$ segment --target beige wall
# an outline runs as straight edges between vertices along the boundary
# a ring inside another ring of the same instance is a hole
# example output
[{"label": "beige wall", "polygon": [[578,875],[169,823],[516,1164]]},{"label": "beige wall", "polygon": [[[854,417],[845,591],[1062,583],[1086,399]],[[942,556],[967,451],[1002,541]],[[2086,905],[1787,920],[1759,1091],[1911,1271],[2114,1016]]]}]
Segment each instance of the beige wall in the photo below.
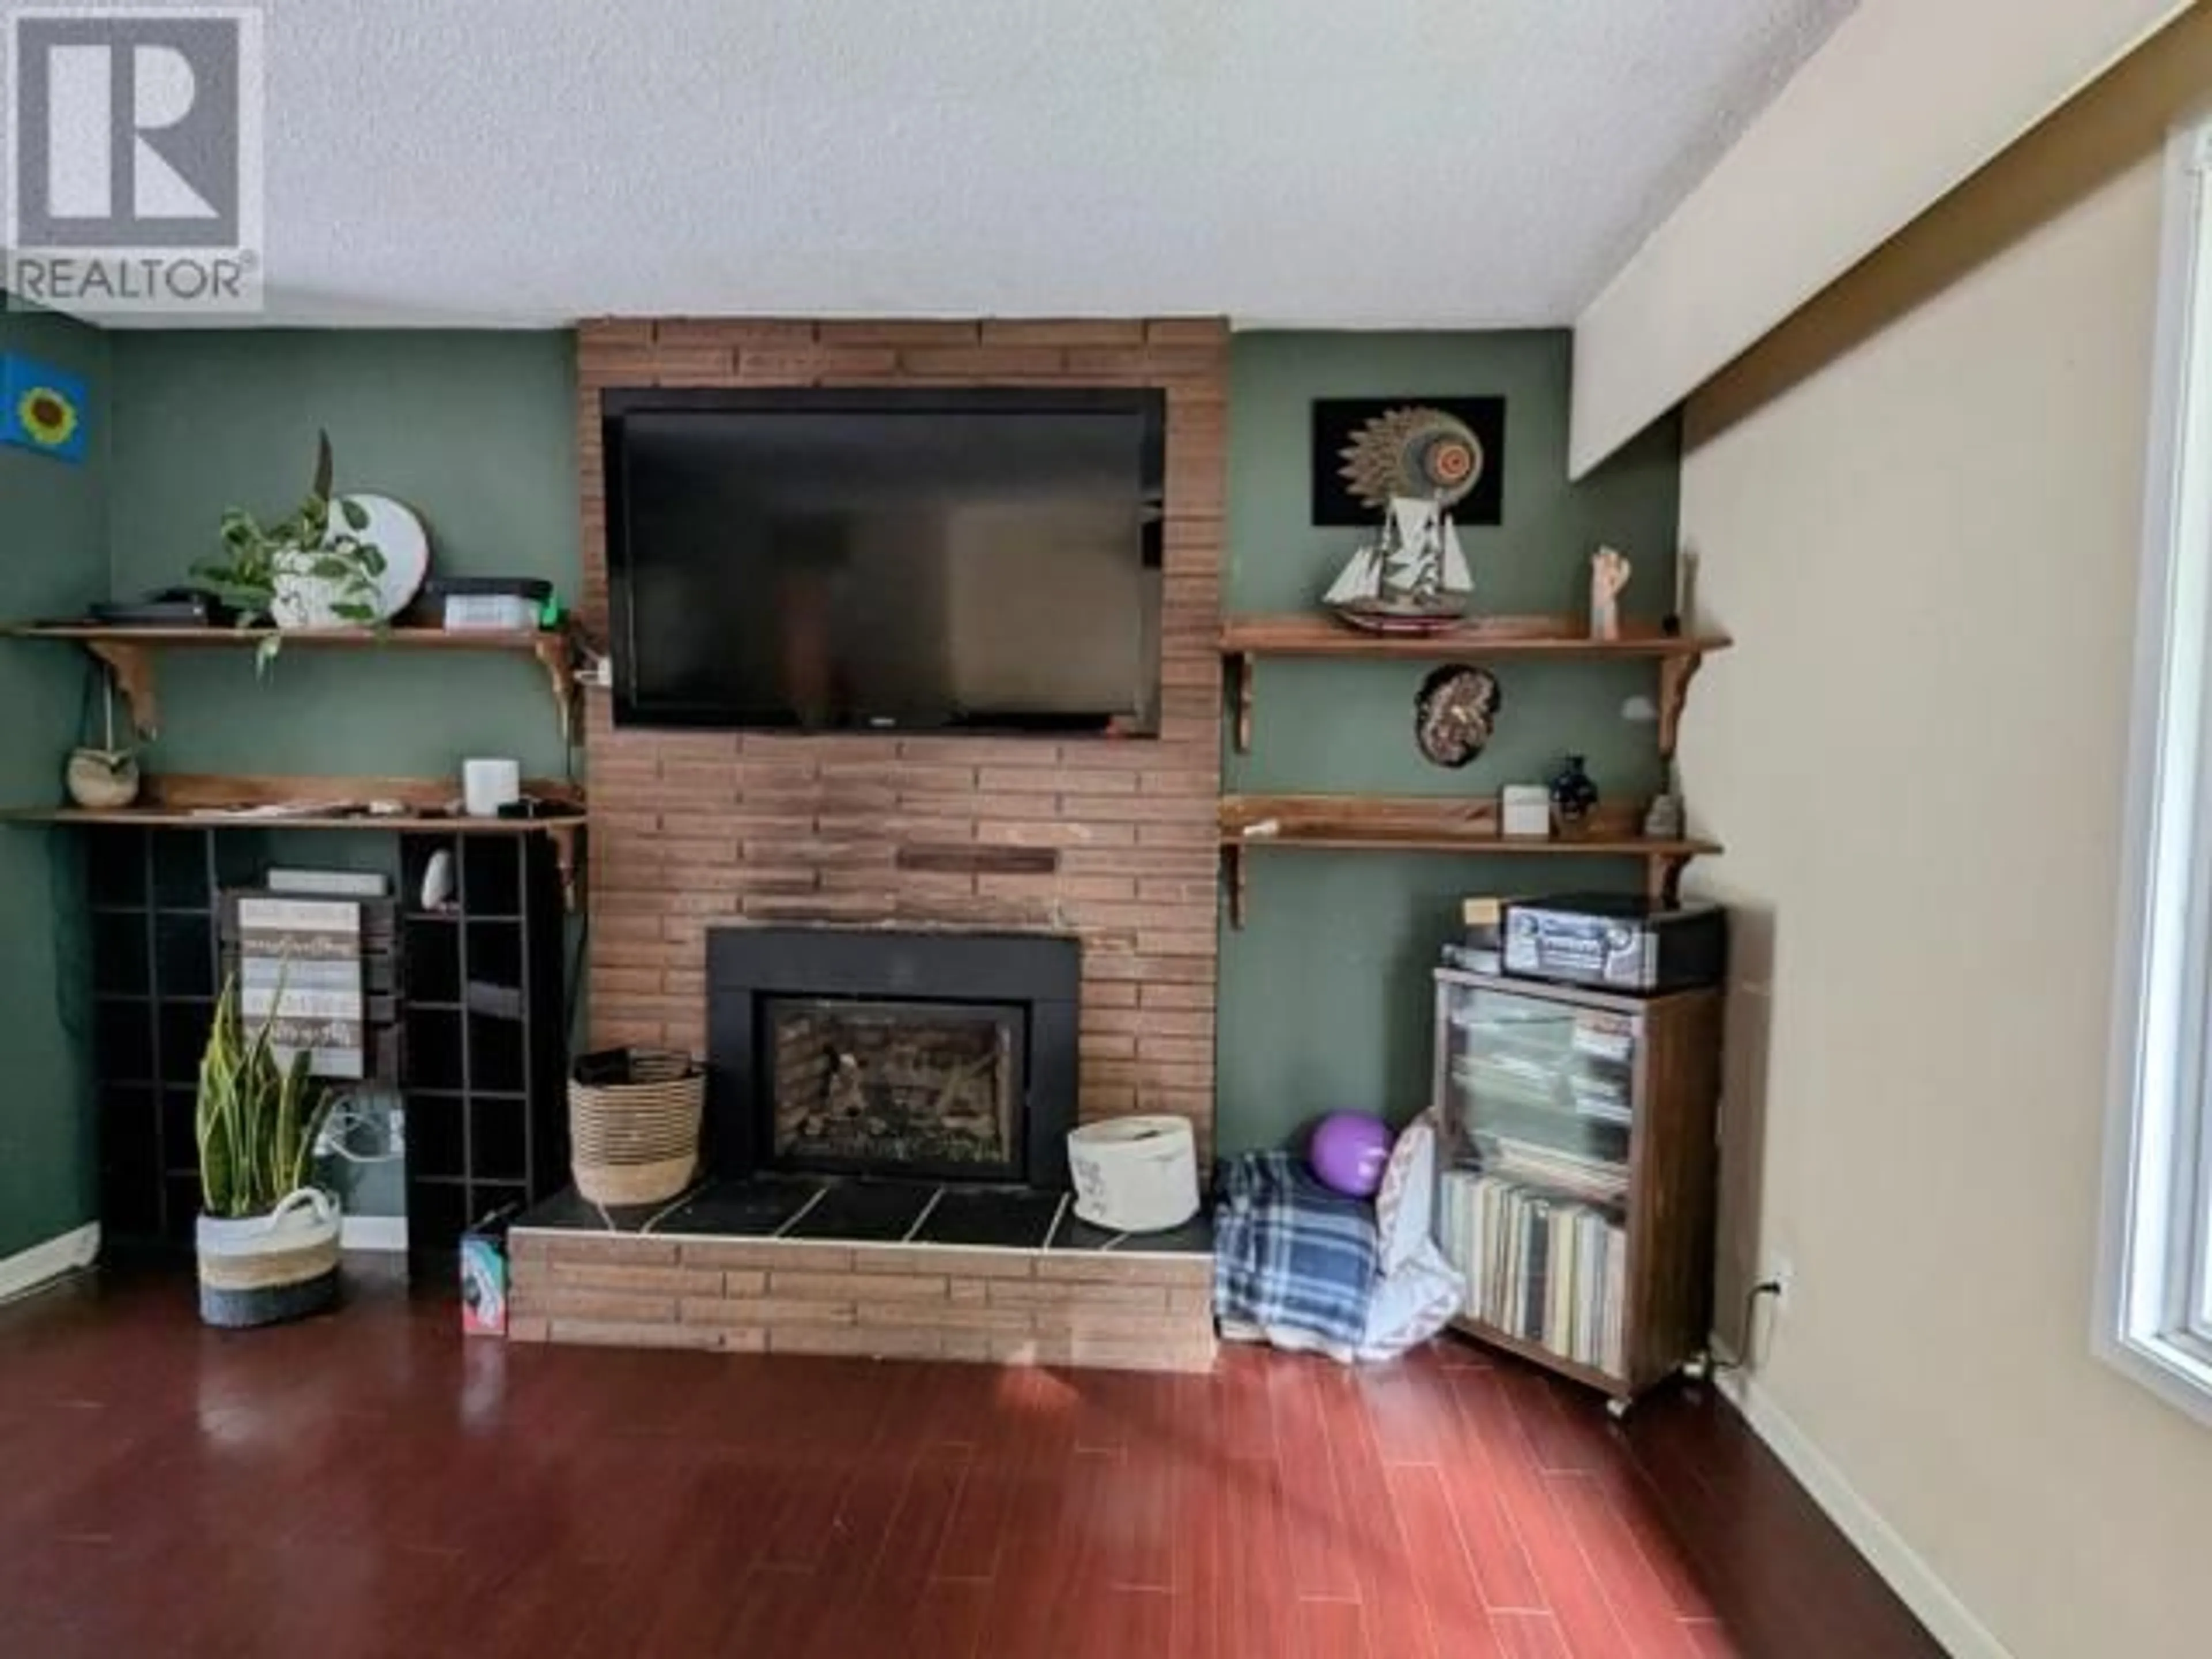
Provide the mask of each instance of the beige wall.
[{"label": "beige wall", "polygon": [[2188,8],[2188,0],[1861,0],[1859,6],[1586,310],[1577,324],[1571,460],[1580,477],[2156,29]]},{"label": "beige wall", "polygon": [[1741,907],[1747,921],[1732,1005],[1727,1282],[1786,1256],[1797,1275],[1792,1301],[1764,1337],[1753,1386],[2016,1659],[2196,1659],[2212,1649],[2201,1625],[2206,1541],[2212,1539],[2212,1435],[2090,1356],[2122,794],[2162,198],[2160,161],[2137,100],[2119,122],[2091,118],[1932,227],[1692,404],[1682,507],[1686,541],[1703,552],[1705,607],[1741,644],[1706,668],[1689,710],[1682,768],[1698,825],[1724,837],[1729,854],[1700,866],[1704,890]]}]

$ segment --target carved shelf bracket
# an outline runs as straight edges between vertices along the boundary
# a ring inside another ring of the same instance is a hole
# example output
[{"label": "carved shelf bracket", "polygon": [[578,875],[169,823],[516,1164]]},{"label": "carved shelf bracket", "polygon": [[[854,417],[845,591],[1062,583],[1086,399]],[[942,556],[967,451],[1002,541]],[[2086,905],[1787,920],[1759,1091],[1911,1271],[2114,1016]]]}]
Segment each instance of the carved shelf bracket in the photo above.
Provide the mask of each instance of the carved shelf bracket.
[{"label": "carved shelf bracket", "polygon": [[577,839],[580,825],[563,823],[550,826],[546,832],[552,847],[562,887],[564,908],[572,915],[578,908],[579,891],[577,854]]},{"label": "carved shelf bracket", "polygon": [[575,672],[576,644],[567,630],[554,630],[541,635],[532,644],[532,652],[547,677],[556,705],[563,743],[574,742],[578,685]]},{"label": "carved shelf bracket", "polygon": [[1248,870],[1243,847],[1234,844],[1224,844],[1220,850],[1222,877],[1227,892],[1230,922],[1232,928],[1240,930],[1244,925],[1247,905]]},{"label": "carved shelf bracket", "polygon": [[1679,903],[1681,877],[1690,860],[1690,854],[1650,854],[1646,860],[1646,894],[1653,902],[1671,908]]},{"label": "carved shelf bracket", "polygon": [[1689,686],[1702,665],[1703,654],[1685,654],[1661,658],[1659,667],[1659,695],[1658,747],[1662,759],[1672,761],[1675,754],[1680,723],[1686,706]]},{"label": "carved shelf bracket", "polygon": [[99,641],[87,642],[88,651],[102,664],[129,709],[132,726],[142,739],[151,740],[158,735],[159,711],[153,655],[142,647],[119,641]]}]

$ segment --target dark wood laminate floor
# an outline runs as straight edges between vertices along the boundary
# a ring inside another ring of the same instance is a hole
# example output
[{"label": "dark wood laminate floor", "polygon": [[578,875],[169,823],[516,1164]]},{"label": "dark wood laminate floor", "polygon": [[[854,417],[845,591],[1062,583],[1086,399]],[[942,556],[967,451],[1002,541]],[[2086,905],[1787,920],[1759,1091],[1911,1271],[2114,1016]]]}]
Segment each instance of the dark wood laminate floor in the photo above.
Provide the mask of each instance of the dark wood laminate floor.
[{"label": "dark wood laminate floor", "polygon": [[452,1302],[368,1284],[337,1316],[276,1332],[217,1335],[195,1324],[187,1278],[160,1274],[92,1282],[0,1311],[0,1654],[16,1659],[471,1655],[476,1659],[764,1655],[772,1659],[1109,1658],[1614,1659],[1930,1659],[1940,1652],[1727,1409],[1686,1394],[1653,1401],[1619,1431],[1589,1398],[1457,1343],[1360,1374],[1318,1360],[1236,1350],[1212,1378],[521,1347],[459,1338]]}]

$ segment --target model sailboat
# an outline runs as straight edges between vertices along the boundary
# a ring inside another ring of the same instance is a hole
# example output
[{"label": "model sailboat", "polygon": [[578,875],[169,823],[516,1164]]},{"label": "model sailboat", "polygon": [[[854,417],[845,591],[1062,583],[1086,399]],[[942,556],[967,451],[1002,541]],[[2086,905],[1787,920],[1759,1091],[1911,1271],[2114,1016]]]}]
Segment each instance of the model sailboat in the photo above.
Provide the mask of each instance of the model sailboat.
[{"label": "model sailboat", "polygon": [[1399,496],[1391,499],[1379,537],[1358,548],[1323,597],[1322,603],[1349,624],[1377,631],[1425,631],[1447,626],[1465,616],[1472,599],[1473,578],[1454,524],[1439,500]]}]

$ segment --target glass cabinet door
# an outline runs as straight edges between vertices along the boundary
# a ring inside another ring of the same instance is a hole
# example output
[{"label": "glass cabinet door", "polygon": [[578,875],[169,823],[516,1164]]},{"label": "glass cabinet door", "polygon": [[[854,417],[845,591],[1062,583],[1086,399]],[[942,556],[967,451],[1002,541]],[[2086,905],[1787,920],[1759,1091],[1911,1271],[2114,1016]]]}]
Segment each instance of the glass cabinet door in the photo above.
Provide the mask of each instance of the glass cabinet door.
[{"label": "glass cabinet door", "polygon": [[1440,1175],[1438,1242],[1469,1279],[1466,1314],[1480,1322],[1609,1375],[1619,1373],[1620,1308],[1626,1254],[1624,1215],[1629,1193],[1638,1024],[1636,1016],[1504,988],[1439,979],[1437,1083],[1451,1154]]}]

